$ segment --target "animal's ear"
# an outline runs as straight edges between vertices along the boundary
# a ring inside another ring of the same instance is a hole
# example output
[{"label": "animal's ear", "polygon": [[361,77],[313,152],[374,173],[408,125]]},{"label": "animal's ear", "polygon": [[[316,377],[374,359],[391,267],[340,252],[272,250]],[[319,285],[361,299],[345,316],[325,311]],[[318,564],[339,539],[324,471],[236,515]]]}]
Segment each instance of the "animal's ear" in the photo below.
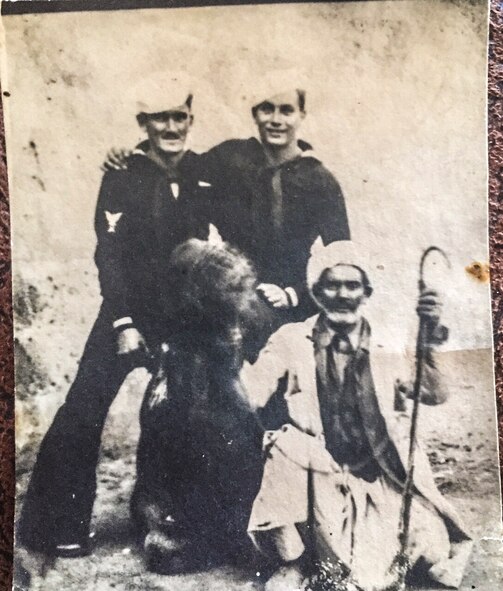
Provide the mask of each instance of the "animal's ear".
[{"label": "animal's ear", "polygon": [[221,246],[225,243],[224,242],[216,226],[210,223],[209,225],[208,242],[209,244],[217,246]]},{"label": "animal's ear", "polygon": [[311,247],[310,252],[311,257],[312,257],[324,251],[325,249],[321,236],[318,236],[314,242]]}]

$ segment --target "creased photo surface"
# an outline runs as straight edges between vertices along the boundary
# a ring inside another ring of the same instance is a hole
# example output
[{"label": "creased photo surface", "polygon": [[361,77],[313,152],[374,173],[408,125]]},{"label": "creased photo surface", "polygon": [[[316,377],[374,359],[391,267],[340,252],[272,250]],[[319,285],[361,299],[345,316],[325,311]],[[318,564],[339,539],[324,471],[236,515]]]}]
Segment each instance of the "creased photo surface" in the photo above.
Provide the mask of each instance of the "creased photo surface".
[{"label": "creased photo surface", "polygon": [[141,591],[389,591],[450,589],[492,591],[502,586],[503,558],[488,266],[486,93],[487,1],[398,0],[161,8],[28,14],[3,16],[1,79],[5,112],[12,232],[16,360],[16,434],[17,472],[15,582],[16,590]]}]

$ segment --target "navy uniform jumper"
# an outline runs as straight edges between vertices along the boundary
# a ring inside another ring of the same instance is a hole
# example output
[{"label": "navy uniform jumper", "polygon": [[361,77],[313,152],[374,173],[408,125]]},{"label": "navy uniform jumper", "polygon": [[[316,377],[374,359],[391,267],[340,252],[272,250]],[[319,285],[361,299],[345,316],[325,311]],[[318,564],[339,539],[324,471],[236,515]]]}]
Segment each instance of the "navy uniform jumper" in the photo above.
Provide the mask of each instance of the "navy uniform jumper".
[{"label": "navy uniform jumper", "polygon": [[279,326],[287,322],[304,320],[315,312],[306,284],[306,270],[311,248],[315,240],[320,236],[325,246],[337,240],[350,240],[350,233],[344,198],[339,184],[332,174],[316,157],[309,144],[299,140],[300,155],[278,166],[269,166],[263,146],[255,137],[244,140],[229,140],[215,147],[202,157],[205,179],[213,185],[212,193],[215,203],[211,209],[214,223],[224,239],[244,252],[254,264],[260,282],[275,284],[283,288],[294,288],[298,304],[290,309],[276,311],[266,338]]},{"label": "navy uniform jumper", "polygon": [[86,543],[96,490],[96,471],[103,427],[109,408],[127,375],[135,364],[131,355],[121,356],[117,355],[117,331],[114,326],[129,318],[145,339],[151,352],[167,337],[162,298],[165,271],[170,254],[177,245],[192,237],[206,239],[208,231],[206,217],[207,187],[199,181],[199,156],[189,151],[185,153],[179,165],[176,177],[169,178],[166,172],[139,150],[129,158],[127,170],[105,172],[98,199],[95,221],[97,244],[95,257],[103,300],[97,319],[88,338],[75,380],[42,443],[24,502],[17,532],[19,542],[29,548],[50,553],[57,544]]}]

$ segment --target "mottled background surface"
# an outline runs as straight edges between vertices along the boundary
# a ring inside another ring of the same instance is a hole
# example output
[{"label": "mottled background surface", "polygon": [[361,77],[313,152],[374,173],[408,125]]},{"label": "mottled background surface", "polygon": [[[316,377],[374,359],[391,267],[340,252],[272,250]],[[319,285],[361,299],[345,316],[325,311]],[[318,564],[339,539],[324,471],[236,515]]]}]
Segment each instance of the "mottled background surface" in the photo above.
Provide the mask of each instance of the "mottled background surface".
[{"label": "mottled background surface", "polygon": [[[114,136],[112,130],[120,116],[116,104],[109,104],[109,126],[102,130],[93,119],[93,105],[92,100],[76,117],[77,125],[72,129],[60,130],[62,122],[53,117],[54,133],[47,126],[27,121],[26,141],[17,165],[30,172],[19,179],[18,187],[23,189],[29,201],[15,205],[27,209],[15,215],[32,215],[32,223],[26,219],[27,232],[36,232],[38,216],[45,220],[43,208],[48,206],[48,197],[39,198],[45,194],[62,196],[67,186],[46,187],[56,176],[43,177],[47,170],[43,160],[52,151],[61,149],[61,133],[68,135],[68,149],[60,165],[71,174],[79,153],[77,139],[85,127],[95,143],[87,148],[93,158],[83,157],[81,164],[84,181],[72,177],[74,196],[85,190],[89,199],[87,209],[73,208],[70,198],[55,225],[42,227],[41,241],[52,249],[64,242],[67,262],[64,273],[58,272],[58,265],[49,261],[35,249],[18,251],[19,259],[26,263],[25,269],[33,269],[38,265],[45,265],[43,272],[19,274],[14,305],[18,321],[19,351],[23,379],[18,383],[20,397],[26,402],[20,405],[22,426],[20,433],[21,452],[18,469],[19,490],[22,494],[39,434],[47,425],[34,425],[31,405],[35,393],[42,388],[49,393],[42,401],[37,400],[37,411],[44,411],[49,418],[59,403],[71,378],[94,311],[91,304],[83,314],[78,305],[83,299],[91,302],[96,293],[96,283],[91,258],[93,236],[90,222],[95,196],[88,194],[89,186],[99,181],[98,166],[106,147],[111,143],[135,141],[136,137],[125,135]],[[457,393],[450,412],[456,412],[459,428],[446,437],[446,430],[440,419],[427,435],[439,485],[472,520],[487,512],[488,520],[494,519],[494,488],[495,482],[494,447],[491,440],[490,424],[473,424],[472,416],[484,416],[490,423],[492,408],[490,377],[490,358],[487,354],[487,321],[482,310],[476,320],[481,331],[470,331],[459,335],[459,343],[469,337],[474,348],[480,347],[480,354],[463,361],[463,352],[452,351],[452,366],[465,368],[456,378]],[[100,497],[98,531],[104,541],[97,554],[89,559],[59,566],[52,574],[51,588],[62,588],[64,581],[73,580],[72,590],[122,588],[127,577],[127,589],[201,589],[201,580],[167,582],[144,572],[140,558],[130,546],[131,540],[127,522],[127,500],[133,472],[134,424],[127,432],[128,437],[121,439],[118,435],[129,421],[118,405],[105,437],[103,460],[100,469]],[[389,122],[381,113],[396,104],[409,113],[410,127],[404,133],[423,127],[432,105],[413,100],[410,95],[396,96],[385,86],[380,101],[364,101],[365,109],[351,114],[355,119],[367,123],[358,129],[357,147],[328,136],[313,123],[305,135],[311,139],[317,137],[323,157],[341,180],[353,208],[368,195],[386,194],[379,175],[380,159],[370,157],[372,153],[388,155],[391,163],[415,157],[414,147],[421,155],[421,145],[428,136],[428,128],[412,142],[410,154],[403,154],[397,146],[383,145],[381,139]],[[493,6],[490,53],[492,82],[489,91],[491,159],[491,177],[490,182],[493,273],[494,330],[497,334],[501,326],[503,305],[500,301],[502,281],[499,269],[503,269],[502,253],[503,243],[500,194],[502,142],[500,138],[502,109],[501,54],[503,50],[497,39],[501,34],[502,14]],[[1,316],[2,341],[1,403],[5,408],[1,416],[8,418],[0,433],[2,441],[2,485],[0,504],[4,511],[0,558],[7,578],[10,558],[13,481],[12,476],[13,456],[12,419],[12,339],[10,330],[8,241],[2,242],[1,289],[7,312]],[[53,65],[40,51],[44,46],[44,33],[29,19],[22,25],[32,38],[29,45],[32,51],[23,57],[27,60],[38,60],[42,80],[30,80],[26,92],[39,88],[38,100],[45,102],[43,108],[50,111],[52,102],[67,109],[78,108],[72,100],[72,90],[92,96],[105,90],[97,84],[89,88],[89,66],[84,58],[80,64],[59,60],[55,78],[48,75]],[[472,121],[462,118],[463,107],[454,102],[442,105],[445,111],[445,124],[455,136],[450,163],[458,165],[463,155],[463,142],[481,142],[477,135],[477,120],[484,106],[483,101],[477,103]],[[495,590],[499,549],[488,544],[480,547],[466,584],[468,588]],[[404,75],[425,81],[418,83],[431,87],[432,93],[441,92],[443,82],[459,87],[458,101],[463,101],[464,80],[456,77],[456,71],[449,73],[449,64],[445,63],[445,72],[438,79],[423,77],[425,60],[417,56],[417,72],[412,61]],[[470,29],[474,43],[480,43],[480,28],[484,23],[476,3],[466,2],[446,3],[444,17],[451,17],[450,25],[456,28],[455,14],[474,15]],[[383,24],[383,30],[387,32],[378,45],[380,55],[386,55],[388,43],[392,55],[406,56],[407,41],[414,32],[409,28],[394,31],[391,26]],[[356,34],[362,23],[355,19],[350,42],[360,43],[360,47],[353,45],[353,57],[364,54],[361,70],[357,72],[363,84],[371,75],[366,71],[376,65],[363,30],[360,40]],[[208,137],[194,137],[196,147],[201,148],[231,134],[226,129],[235,130],[232,135],[246,134],[249,129],[241,119],[227,121],[224,126],[208,126]],[[485,212],[480,199],[475,199],[474,218],[460,210],[460,226],[456,230],[461,236],[480,226]],[[484,166],[483,146],[478,143],[480,160],[465,163],[476,177],[472,186],[475,196],[485,191],[485,178],[481,180],[480,169]],[[235,574],[216,573],[204,581],[210,588],[238,588]],[[352,137],[350,125],[343,106],[335,105],[337,116],[333,124],[342,137]],[[345,71],[344,104],[358,104],[358,85],[351,82],[350,72]],[[410,178],[402,179],[403,187],[413,184],[420,191],[422,170],[424,166],[431,170],[431,163],[419,161],[417,166],[411,168]],[[471,308],[478,297],[477,282],[467,283],[462,309]],[[467,75],[473,74],[483,85],[484,65],[468,58]],[[5,182],[3,176],[2,195],[2,237],[8,235]],[[481,404],[474,406],[474,383],[480,383],[479,374],[483,376]],[[422,34],[433,33],[433,28],[425,14],[417,25]],[[432,158],[439,160],[438,176],[445,180],[443,154],[432,149]],[[446,185],[433,187],[441,200],[445,196],[456,207],[454,194],[445,195]],[[497,339],[496,364],[501,385],[501,342]],[[80,215],[85,221],[78,240],[71,238]],[[404,227],[409,230],[415,222],[417,211],[405,216]],[[326,122],[332,109],[325,99],[325,119],[313,114],[313,120]],[[40,347],[41,342],[47,343],[51,361],[48,366]],[[133,381],[131,389],[123,394],[122,405],[133,403],[130,392],[135,390]],[[358,234],[363,232],[365,222],[354,216]],[[120,48],[111,56],[104,56],[113,63],[120,58]],[[362,150],[369,154],[369,161],[362,162],[358,157]],[[120,84],[120,68],[114,68],[115,83]],[[475,250],[483,251],[483,237],[479,237]],[[451,12],[450,4],[461,5],[463,11]],[[434,56],[430,71],[437,76],[437,72]],[[347,60],[343,55],[337,63],[342,67]],[[456,243],[459,239],[449,229],[450,236]],[[140,372],[131,379],[144,380]],[[459,263],[466,257],[461,248]],[[428,212],[421,222],[427,226]],[[431,235],[438,231],[438,226],[434,224]],[[467,246],[466,252],[473,252],[472,244]],[[437,41],[442,39],[441,32],[437,30]],[[446,184],[453,187],[452,179],[447,179]],[[32,234],[29,239],[36,242],[36,235]],[[113,536],[106,537],[112,526]],[[226,72],[220,73],[224,84]],[[393,67],[390,67],[389,76],[391,82]],[[449,412],[443,416],[448,422]],[[85,259],[79,259],[85,250]],[[243,589],[250,586],[243,582]],[[414,333],[412,327],[405,330]],[[100,83],[108,84],[105,78]]]}]

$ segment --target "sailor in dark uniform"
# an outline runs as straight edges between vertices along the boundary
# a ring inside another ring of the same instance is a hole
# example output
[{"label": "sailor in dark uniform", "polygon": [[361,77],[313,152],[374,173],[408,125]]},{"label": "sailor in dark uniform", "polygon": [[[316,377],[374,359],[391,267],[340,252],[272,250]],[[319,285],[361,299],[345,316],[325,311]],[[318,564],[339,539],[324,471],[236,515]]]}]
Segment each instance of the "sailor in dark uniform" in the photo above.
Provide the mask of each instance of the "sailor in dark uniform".
[{"label": "sailor in dark uniform", "polygon": [[321,163],[308,143],[299,139],[299,129],[306,114],[306,93],[302,90],[284,88],[256,98],[251,110],[260,138],[226,141],[209,151],[203,158],[206,176],[213,186],[216,204],[212,210],[214,222],[224,239],[242,250],[254,262],[260,281],[259,290],[276,314],[276,324],[305,319],[314,309],[306,285],[306,268],[312,245],[319,236],[325,245],[334,241],[350,239],[350,234],[344,198],[340,186],[330,171]]},{"label": "sailor in dark uniform", "polygon": [[96,492],[96,470],[103,426],[110,406],[131,368],[147,365],[167,335],[162,300],[166,262],[175,247],[191,237],[207,238],[208,228],[205,206],[210,201],[205,194],[209,187],[199,179],[199,156],[184,147],[192,125],[192,97],[187,88],[178,96],[170,91],[170,81],[156,79],[152,86],[143,80],[136,106],[137,121],[148,137],[145,150],[133,153],[128,160],[127,169],[108,171],[104,175],[98,199],[95,221],[97,244],[95,257],[103,300],[99,314],[86,344],[75,380],[42,443],[22,509],[17,534],[19,543],[32,550],[65,557],[84,555],[89,552],[90,523]]},{"label": "sailor in dark uniform", "polygon": [[[318,237],[326,246],[334,241],[351,239],[344,197],[339,184],[332,174],[316,156],[310,144],[299,138],[299,131],[306,114],[306,92],[298,88],[289,89],[286,82],[278,84],[266,86],[262,92],[256,92],[251,103],[251,112],[258,131],[259,138],[225,141],[201,156],[201,178],[212,187],[211,221],[218,229],[223,239],[237,247],[248,256],[256,268],[260,281],[259,290],[271,311],[261,327],[255,327],[248,357],[253,358],[272,332],[284,323],[304,320],[316,311],[306,285],[306,268],[312,246]],[[127,166],[124,150],[111,150],[104,165],[111,168]]]}]

